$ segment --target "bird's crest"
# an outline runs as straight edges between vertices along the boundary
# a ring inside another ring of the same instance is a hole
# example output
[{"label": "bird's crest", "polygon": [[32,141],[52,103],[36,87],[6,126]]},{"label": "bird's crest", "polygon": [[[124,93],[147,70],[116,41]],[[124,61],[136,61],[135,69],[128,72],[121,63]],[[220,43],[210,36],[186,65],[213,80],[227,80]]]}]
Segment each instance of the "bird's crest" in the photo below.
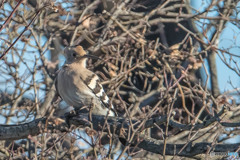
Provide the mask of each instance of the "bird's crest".
[{"label": "bird's crest", "polygon": [[79,45],[75,47],[74,50],[75,52],[81,56],[82,56],[86,55],[86,51],[84,50],[82,46]]}]

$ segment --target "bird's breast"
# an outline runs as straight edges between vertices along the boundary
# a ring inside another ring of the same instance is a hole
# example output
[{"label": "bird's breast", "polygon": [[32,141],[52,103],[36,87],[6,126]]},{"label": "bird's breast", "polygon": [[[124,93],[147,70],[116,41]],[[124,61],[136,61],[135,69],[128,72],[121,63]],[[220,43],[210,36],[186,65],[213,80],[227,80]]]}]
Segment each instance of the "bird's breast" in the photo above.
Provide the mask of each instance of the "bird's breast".
[{"label": "bird's breast", "polygon": [[77,74],[73,71],[66,69],[64,69],[60,71],[58,75],[58,81],[57,86],[58,84],[58,90],[59,94],[66,103],[70,105],[75,107],[79,107],[83,105],[84,103],[84,87],[79,80],[80,79]]}]

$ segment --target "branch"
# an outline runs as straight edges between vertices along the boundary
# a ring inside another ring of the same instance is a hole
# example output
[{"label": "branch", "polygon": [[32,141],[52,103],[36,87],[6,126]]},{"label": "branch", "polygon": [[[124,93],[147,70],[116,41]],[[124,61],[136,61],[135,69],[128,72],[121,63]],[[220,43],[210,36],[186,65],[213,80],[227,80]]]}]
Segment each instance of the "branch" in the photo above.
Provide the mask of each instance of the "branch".
[{"label": "branch", "polygon": [[1,60],[9,51],[15,44],[23,35],[29,28],[32,23],[34,22],[37,17],[42,11],[46,6],[43,7],[37,11],[33,18],[27,26],[26,25],[24,29],[20,34],[10,46],[0,57]]},{"label": "branch", "polygon": [[[188,157],[192,157],[199,154],[209,154],[206,152],[208,152],[210,148],[215,152],[234,152],[239,148],[240,144],[240,143],[232,144],[218,144],[214,145],[211,143],[206,143],[202,142],[204,143],[198,143],[192,144],[194,143],[182,144],[167,144],[166,146],[166,150],[165,154],[168,155],[175,155]],[[162,155],[163,153],[164,143],[163,145],[162,141],[158,141],[155,139],[150,138],[146,138],[138,144],[138,147],[151,152]]]},{"label": "branch", "polygon": [[[66,123],[64,122],[58,125],[54,124],[54,123],[46,118],[41,118],[31,121],[31,122],[18,125],[0,125],[0,140],[14,140],[27,138],[29,135],[34,136],[47,132],[69,132],[72,125],[84,128],[92,126],[94,130],[99,131],[109,132],[113,133],[117,135],[126,134],[123,136],[127,137],[128,130],[132,127],[130,124],[134,124],[133,129],[138,128],[142,120],[134,120],[130,123],[127,118],[117,117],[110,117],[106,118],[105,116],[92,115],[91,117],[92,121],[90,121],[89,114],[81,113],[77,115],[66,115]],[[166,144],[166,155],[192,156],[199,154],[204,154],[212,148],[215,152],[224,152],[228,151],[233,152],[238,149],[240,144],[215,144],[214,146],[210,143],[194,143],[190,141],[189,143],[185,144]],[[163,154],[164,145],[161,141],[147,137],[147,138],[140,135],[138,139],[135,140],[133,144],[142,149],[159,154]],[[152,126],[155,124],[161,125],[167,121],[167,116],[151,118],[145,122],[140,132],[143,130]],[[173,124],[171,119],[169,125]],[[103,127],[107,123],[108,127]],[[209,122],[204,123],[209,125]],[[186,127],[190,130],[191,128]],[[226,125],[228,123],[223,123]],[[205,125],[201,127],[206,127]],[[193,128],[198,128],[197,126]],[[178,127],[177,125],[174,127]],[[125,130],[125,132],[121,131]]]},{"label": "branch", "polygon": [[[0,32],[4,29],[11,19],[14,13],[16,12],[18,7],[19,7],[22,2],[23,4],[23,0],[19,0],[17,4],[7,19],[4,23],[5,24],[1,25],[0,30]],[[4,2],[5,1],[1,2],[1,6],[2,6]]]},{"label": "branch", "polygon": [[[119,135],[122,129],[128,130],[130,126],[129,120],[125,118],[115,117],[108,117],[107,119],[107,123],[109,126],[109,128],[105,128],[101,127],[104,126],[106,122],[106,117],[104,116],[92,115],[91,117],[92,121],[90,121],[89,114],[79,113],[81,114],[76,115],[72,115],[70,114],[65,116],[66,122],[67,123],[64,122],[58,125],[52,123],[53,121],[46,118],[39,118],[27,123],[16,125],[0,125],[0,140],[14,140],[27,138],[29,135],[34,136],[46,132],[54,132],[58,131],[62,132],[66,132],[70,131],[70,126],[82,127],[83,128],[93,126],[93,128],[97,131],[102,131],[108,132],[110,127],[111,134],[115,132],[115,134]],[[167,116],[162,116],[164,117],[160,117],[152,118],[146,121],[143,127],[145,130],[145,128],[149,128],[153,126],[156,124],[160,125],[166,122]],[[137,124],[133,126],[134,129],[138,128],[141,121],[139,120],[134,120],[133,119],[132,124]]]}]

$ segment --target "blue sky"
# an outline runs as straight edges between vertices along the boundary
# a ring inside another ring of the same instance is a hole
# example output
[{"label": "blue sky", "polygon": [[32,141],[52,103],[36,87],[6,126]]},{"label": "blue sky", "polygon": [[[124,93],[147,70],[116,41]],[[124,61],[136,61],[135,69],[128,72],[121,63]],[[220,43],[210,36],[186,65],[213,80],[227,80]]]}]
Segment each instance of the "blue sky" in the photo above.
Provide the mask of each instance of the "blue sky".
[{"label": "blue sky", "polygon": [[[216,59],[219,86],[221,93],[231,90],[233,90],[233,86],[235,88],[239,88],[240,86],[240,77],[233,71],[226,66],[222,61],[218,55],[217,54]],[[237,55],[240,55],[240,50],[239,46],[240,42],[240,29],[231,23],[228,22],[223,31],[220,37],[219,46],[218,45],[219,48],[224,50],[230,48],[232,48],[228,51]],[[201,12],[210,4],[210,0],[192,0],[191,3],[192,7]],[[208,16],[212,16],[216,15],[216,12],[212,12],[208,14]],[[235,58],[239,65],[240,63],[240,58]],[[238,97],[234,97],[239,101],[240,101],[239,95]],[[209,20],[201,20],[206,23]],[[229,56],[225,54],[227,59]],[[206,61],[206,66],[208,66]],[[210,83],[208,85],[210,88]],[[232,86],[230,83],[231,80]],[[199,30],[201,31],[200,27]],[[209,35],[211,34],[210,32]]]},{"label": "blue sky", "polygon": [[[218,81],[220,90],[222,93],[231,90],[233,90],[233,86],[235,88],[240,88],[240,77],[233,71],[226,66],[219,57],[217,54],[216,59],[218,77]],[[225,50],[229,48],[231,48],[229,51],[234,54],[240,56],[240,29],[231,23],[228,22],[225,27],[222,33],[221,34],[218,48]],[[192,7],[193,7],[199,11],[203,11],[205,7],[209,4],[209,0],[193,0],[191,1]],[[236,136],[225,141],[225,143],[239,143],[240,139],[240,136]],[[234,58],[240,67],[240,58]],[[234,96],[235,99],[236,97],[237,102],[240,102],[240,97],[238,93],[238,96]],[[209,14],[210,15],[214,15],[215,13],[214,12]],[[226,54],[226,58],[229,58],[228,54],[227,56]],[[226,135],[222,135],[222,137],[228,136]],[[238,6],[240,7],[240,5],[238,2]],[[239,15],[238,18],[240,18]],[[210,86],[210,85],[211,84],[207,85]],[[231,85],[230,83],[231,80]]]}]

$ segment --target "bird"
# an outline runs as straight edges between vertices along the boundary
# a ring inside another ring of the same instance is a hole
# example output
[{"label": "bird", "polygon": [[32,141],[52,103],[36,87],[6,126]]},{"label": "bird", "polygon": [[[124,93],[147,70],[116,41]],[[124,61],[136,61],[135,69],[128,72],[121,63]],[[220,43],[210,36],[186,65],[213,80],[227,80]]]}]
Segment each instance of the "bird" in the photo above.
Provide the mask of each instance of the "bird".
[{"label": "bird", "polygon": [[66,61],[62,68],[58,72],[55,82],[55,86],[58,94],[67,104],[81,110],[84,106],[89,109],[87,110],[95,115],[99,115],[110,116],[114,117],[118,115],[117,114],[112,104],[110,104],[109,99],[100,83],[100,78],[93,72],[87,68],[86,63],[89,57],[93,57],[84,50],[82,46],[78,45],[74,46],[65,47],[64,52],[64,56],[66,57]]}]

